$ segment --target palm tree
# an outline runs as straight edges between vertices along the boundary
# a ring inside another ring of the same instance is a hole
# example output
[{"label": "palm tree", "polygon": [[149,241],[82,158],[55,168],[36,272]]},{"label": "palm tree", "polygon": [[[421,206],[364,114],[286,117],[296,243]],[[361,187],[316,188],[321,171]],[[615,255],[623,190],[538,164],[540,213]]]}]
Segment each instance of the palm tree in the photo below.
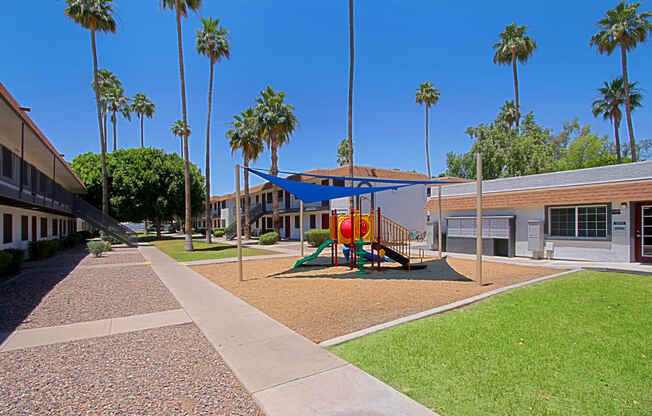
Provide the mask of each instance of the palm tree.
[{"label": "palm tree", "polygon": [[[353,0],[349,0],[349,50],[350,54],[349,71],[348,96],[348,109],[347,132],[347,136],[349,155],[348,154],[349,176],[353,177],[354,173],[353,152],[352,121],[353,92],[354,72],[354,7]],[[354,209],[354,199],[352,195],[349,199],[350,210]],[[353,187],[353,181],[351,181],[349,186]]]},{"label": "palm tree", "polygon": [[[619,133],[619,128],[622,117],[621,107],[625,102],[626,91],[624,87],[624,83],[622,78],[617,78],[609,82],[604,82],[603,87],[598,88],[599,96],[592,104],[592,112],[595,117],[601,116],[605,120],[610,120],[614,127],[614,133],[616,150],[618,163],[622,163],[621,156],[621,151]],[[628,85],[629,97],[632,110],[641,106],[642,95],[635,82]]]},{"label": "palm tree", "polygon": [[[196,11],[200,8],[202,0],[160,0],[163,9],[175,10],[179,59],[180,79],[182,110],[182,120],[187,126],[187,114],[184,67],[182,41],[181,16],[186,17],[188,9]],[[185,166],[184,174],[185,184],[185,234],[184,251],[192,251],[193,247],[191,229],[191,212],[190,189],[190,165],[188,153],[188,135],[181,138],[183,142]]]},{"label": "palm tree", "polygon": [[126,120],[131,120],[131,112],[130,99],[124,96],[124,89],[116,86],[111,86],[105,94],[107,107],[111,115],[111,120],[113,127],[113,151],[117,150],[117,113],[120,112]]},{"label": "palm tree", "polygon": [[598,48],[599,53],[610,55],[619,45],[621,50],[622,77],[625,90],[625,103],[626,117],[632,157],[632,161],[636,163],[635,140],[631,116],[632,107],[630,98],[627,64],[627,52],[633,49],[640,43],[645,43],[652,28],[652,24],[648,20],[652,14],[648,12],[637,13],[641,3],[628,3],[621,1],[616,7],[607,11],[605,17],[598,21],[599,32],[591,37],[590,45]]},{"label": "palm tree", "polygon": [[[285,93],[274,91],[269,85],[265,90],[261,91],[260,96],[256,99],[257,105],[255,109],[258,119],[259,133],[260,137],[264,140],[271,151],[271,170],[270,174],[274,176],[278,176],[278,148],[289,141],[290,137],[296,128],[298,123],[297,119],[293,112],[294,106],[284,103]],[[273,216],[274,230],[278,233],[280,228],[278,208],[278,195],[276,186],[273,186],[272,198],[273,208]]]},{"label": "palm tree", "polygon": [[[122,87],[121,81],[110,71],[106,69],[98,69],[98,80],[102,118],[104,139],[108,139],[107,123],[109,110],[107,95],[110,90],[115,87]],[[95,88],[95,80],[91,84],[92,88]]]},{"label": "palm tree", "polygon": [[[183,142],[184,137],[188,137],[191,133],[191,128],[187,123],[182,120],[178,120],[173,123],[171,130],[173,135],[180,138],[181,142]],[[185,225],[187,229],[188,219],[186,216],[185,221]],[[182,158],[184,152],[182,146]]]},{"label": "palm tree", "polygon": [[137,93],[133,100],[133,104],[131,108],[131,111],[136,113],[138,118],[140,119],[141,141],[141,148],[144,148],[144,117],[151,118],[155,111],[155,106],[153,102],[143,93]]},{"label": "palm tree", "polygon": [[501,108],[500,115],[505,122],[509,125],[510,129],[513,128],[514,124],[518,118],[518,114],[513,100],[506,100],[504,105]]},{"label": "palm tree", "polygon": [[429,107],[437,103],[440,97],[439,89],[435,88],[433,84],[429,81],[425,81],[416,91],[416,104],[425,104],[425,146],[427,166],[428,178],[431,178],[429,147],[429,121],[428,117],[429,111]]},{"label": "palm tree", "polygon": [[209,57],[210,67],[207,122],[206,135],[206,160],[205,175],[206,179],[205,210],[207,216],[206,241],[210,243],[212,232],[211,222],[208,218],[210,211],[210,128],[212,99],[214,68],[214,64],[224,58],[230,59],[230,50],[229,43],[227,38],[228,34],[227,30],[219,26],[220,19],[207,18],[200,18],[203,25],[197,32],[196,47],[199,54]]},{"label": "palm tree", "polygon": [[533,53],[537,46],[535,41],[529,36],[525,36],[526,26],[517,26],[515,22],[506,27],[504,31],[499,34],[500,40],[493,45],[493,49],[496,51],[493,60],[494,63],[500,65],[512,65],[515,95],[516,117],[516,127],[518,130],[520,115],[520,107],[517,68],[517,61],[524,64]]},{"label": "palm tree", "polygon": [[[232,129],[225,132],[233,154],[238,150],[242,150],[243,160],[243,167],[248,168],[250,162],[255,162],[264,149],[264,145],[258,130],[258,116],[253,108],[249,108],[238,115],[233,116],[235,120],[231,122]],[[251,239],[250,206],[249,179],[248,170],[244,169],[244,176],[245,204],[245,239]]]},{"label": "palm tree", "polygon": [[[179,137],[182,144],[184,138],[187,133],[188,137],[191,133],[191,129],[189,125],[182,120],[178,120],[173,123],[171,128],[171,132],[172,132],[174,136]],[[181,157],[183,157],[184,152],[183,145],[181,148]]]},{"label": "palm tree", "polygon": [[106,138],[102,126],[102,109],[100,99],[98,76],[97,51],[96,47],[95,34],[98,31],[104,33],[115,33],[116,29],[116,23],[113,17],[114,11],[111,4],[111,0],[66,0],[66,6],[64,14],[90,32],[93,63],[93,71],[94,89],[96,101],[98,125],[100,133],[102,182],[102,210],[104,214],[108,215],[109,211],[108,196],[108,182],[106,166]]}]

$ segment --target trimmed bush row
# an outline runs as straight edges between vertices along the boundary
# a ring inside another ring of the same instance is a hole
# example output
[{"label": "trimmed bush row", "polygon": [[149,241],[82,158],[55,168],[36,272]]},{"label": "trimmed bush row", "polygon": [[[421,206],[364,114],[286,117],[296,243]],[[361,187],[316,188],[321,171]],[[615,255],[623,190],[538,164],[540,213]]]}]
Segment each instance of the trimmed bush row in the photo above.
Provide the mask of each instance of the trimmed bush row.
[{"label": "trimmed bush row", "polygon": [[225,229],[223,228],[215,228],[213,231],[214,236],[216,237],[220,237],[224,236],[225,232]]},{"label": "trimmed bush row", "polygon": [[87,239],[91,237],[91,233],[87,231],[79,231],[71,233],[65,237],[60,239],[46,240],[30,242],[28,248],[29,258],[32,260],[38,260],[48,258],[55,254],[58,251],[62,249],[71,248],[82,243]]},{"label": "trimmed bush row", "polygon": [[330,238],[330,231],[327,229],[313,229],[315,230],[310,230],[305,233],[306,239],[312,247],[318,247]]},{"label": "trimmed bush row", "polygon": [[15,274],[19,272],[21,268],[24,261],[24,250],[18,249],[8,249],[0,251],[0,277],[2,277]]},{"label": "trimmed bush row", "polygon": [[260,237],[259,242],[260,245],[272,245],[279,241],[280,237],[278,233],[274,232],[271,232],[264,234]]}]

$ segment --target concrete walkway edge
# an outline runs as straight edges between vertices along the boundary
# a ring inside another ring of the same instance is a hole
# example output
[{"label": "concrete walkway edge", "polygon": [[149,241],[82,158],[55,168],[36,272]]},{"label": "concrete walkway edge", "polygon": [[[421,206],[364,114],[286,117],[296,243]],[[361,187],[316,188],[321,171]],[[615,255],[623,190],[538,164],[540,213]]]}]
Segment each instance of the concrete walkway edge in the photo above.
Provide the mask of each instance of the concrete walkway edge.
[{"label": "concrete walkway edge", "polygon": [[7,338],[0,346],[0,352],[5,352],[20,349],[73,341],[156,328],[167,326],[183,324],[192,322],[183,309],[178,309],[144,314],[82,322],[64,325],[18,330],[12,333]]},{"label": "concrete walkway edge", "polygon": [[579,271],[582,269],[575,269],[566,271],[507,286],[458,301],[421,312],[354,332],[338,337],[323,341],[319,345],[325,348],[341,344],[377,332],[399,325],[456,309],[514,289],[533,284]]},{"label": "concrete walkway edge", "polygon": [[178,263],[154,247],[138,247],[156,273],[245,387],[252,395],[267,416],[341,416],[346,415],[403,416],[433,416],[433,412],[349,363],[339,358],[273,319],[184,265]]}]

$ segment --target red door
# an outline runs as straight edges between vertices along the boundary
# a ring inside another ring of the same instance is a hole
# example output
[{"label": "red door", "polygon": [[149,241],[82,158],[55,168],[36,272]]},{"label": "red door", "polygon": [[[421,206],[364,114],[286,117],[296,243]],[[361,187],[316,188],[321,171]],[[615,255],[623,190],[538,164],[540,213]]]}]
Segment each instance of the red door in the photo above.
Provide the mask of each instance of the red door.
[{"label": "red door", "polygon": [[329,214],[327,213],[323,213],[322,216],[322,225],[321,223],[322,229],[329,229],[330,226],[329,221]]},{"label": "red door", "polygon": [[31,232],[32,241],[35,242],[37,241],[37,218],[34,216],[32,216],[32,234]]},{"label": "red door", "polygon": [[652,263],[652,201],[646,202],[637,203],[635,207],[635,253],[636,261],[643,262]]},{"label": "red door", "polygon": [[286,216],[284,217],[285,223],[284,221],[285,234],[285,238],[290,238],[291,234],[290,223],[290,216]]}]

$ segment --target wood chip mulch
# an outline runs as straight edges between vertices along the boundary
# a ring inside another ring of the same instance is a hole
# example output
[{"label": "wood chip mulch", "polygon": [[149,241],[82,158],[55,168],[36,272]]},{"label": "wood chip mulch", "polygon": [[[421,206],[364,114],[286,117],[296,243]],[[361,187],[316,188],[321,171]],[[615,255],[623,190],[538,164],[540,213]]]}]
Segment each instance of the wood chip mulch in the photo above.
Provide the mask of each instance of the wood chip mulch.
[{"label": "wood chip mulch", "polygon": [[561,270],[539,267],[531,267],[484,261],[484,286],[474,281],[475,261],[461,259],[424,259],[428,269],[408,271],[384,263],[382,272],[373,271],[365,275],[357,275],[346,267],[309,266],[296,269],[292,268],[297,257],[244,261],[245,282],[239,282],[237,276],[237,263],[213,264],[192,267],[200,274],[292,329],[314,341],[319,342],[446,304],[509,285],[556,273]]}]

